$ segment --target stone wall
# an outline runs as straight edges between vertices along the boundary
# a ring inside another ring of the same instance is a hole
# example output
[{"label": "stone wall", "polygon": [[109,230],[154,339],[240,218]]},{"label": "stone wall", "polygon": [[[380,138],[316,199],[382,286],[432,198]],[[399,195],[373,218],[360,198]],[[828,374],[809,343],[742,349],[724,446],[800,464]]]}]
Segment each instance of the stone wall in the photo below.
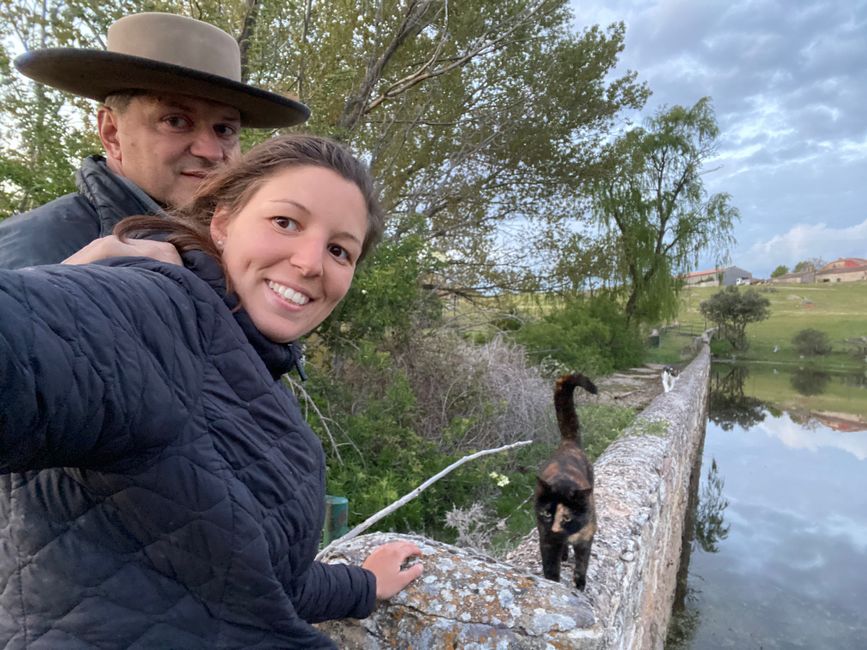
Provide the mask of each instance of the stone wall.
[{"label": "stone wall", "polygon": [[564,567],[562,585],[542,579],[535,530],[503,563],[478,553],[417,537],[380,534],[366,535],[341,545],[330,553],[327,561],[360,563],[372,548],[392,538],[410,538],[423,549],[425,573],[419,580],[363,621],[333,621],[320,626],[342,648],[412,648],[533,649],[537,648],[618,649],[662,648],[674,597],[684,529],[684,518],[690,499],[690,479],[703,443],[710,363],[706,342],[692,363],[680,374],[672,391],[658,396],[638,418],[633,426],[596,461],[595,468],[598,531],[595,537],[585,593],[570,588],[571,566]]}]

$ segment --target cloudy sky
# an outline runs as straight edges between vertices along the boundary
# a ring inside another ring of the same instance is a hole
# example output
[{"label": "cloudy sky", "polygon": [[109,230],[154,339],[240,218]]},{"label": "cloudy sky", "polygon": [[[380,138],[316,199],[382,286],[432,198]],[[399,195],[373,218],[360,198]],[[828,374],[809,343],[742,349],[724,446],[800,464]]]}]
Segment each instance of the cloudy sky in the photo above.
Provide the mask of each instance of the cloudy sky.
[{"label": "cloudy sky", "polygon": [[[707,166],[718,169],[705,178],[710,192],[729,192],[741,215],[731,262],[764,278],[780,263],[791,267],[802,259],[820,257],[827,261],[843,256],[867,257],[867,0],[572,0],[578,26],[624,20],[628,31],[620,69],[635,69],[654,93],[642,115],[651,115],[660,105],[691,105],[705,95],[712,97],[721,131],[718,157]],[[702,268],[712,268],[712,260],[704,260]]]}]

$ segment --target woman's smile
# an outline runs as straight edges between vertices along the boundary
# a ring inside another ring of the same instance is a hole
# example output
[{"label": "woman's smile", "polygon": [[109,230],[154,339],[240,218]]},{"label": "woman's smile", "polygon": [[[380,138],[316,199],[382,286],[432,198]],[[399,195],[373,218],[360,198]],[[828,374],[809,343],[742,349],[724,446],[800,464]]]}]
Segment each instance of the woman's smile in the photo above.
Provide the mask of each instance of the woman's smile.
[{"label": "woman's smile", "polygon": [[349,289],[368,226],[366,202],[357,185],[329,169],[311,165],[289,167],[271,176],[234,215],[218,208],[211,224],[212,239],[223,242],[222,257],[230,283],[257,328],[270,339],[279,342],[292,341],[314,329],[330,314]]},{"label": "woman's smile", "polygon": [[275,293],[287,301],[295,305],[302,306],[308,303],[312,299],[300,292],[295,290],[290,287],[280,284],[274,281],[268,281],[267,286]]}]

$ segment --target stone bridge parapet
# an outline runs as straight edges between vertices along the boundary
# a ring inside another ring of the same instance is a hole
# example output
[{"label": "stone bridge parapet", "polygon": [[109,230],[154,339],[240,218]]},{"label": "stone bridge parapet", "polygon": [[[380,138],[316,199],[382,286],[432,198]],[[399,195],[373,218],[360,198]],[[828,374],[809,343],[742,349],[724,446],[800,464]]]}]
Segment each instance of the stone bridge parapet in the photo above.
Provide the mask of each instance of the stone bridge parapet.
[{"label": "stone bridge parapet", "polygon": [[542,579],[535,530],[502,562],[473,551],[414,536],[386,534],[366,535],[337,546],[328,554],[327,561],[360,563],[373,547],[394,538],[410,538],[424,550],[425,575],[365,620],[334,621],[319,625],[342,649],[452,649],[638,649],[663,647],[674,596],[684,537],[684,523],[690,503],[690,485],[703,445],[709,382],[710,358],[706,337],[694,359],[680,374],[672,390],[655,398],[623,436],[610,446],[595,463],[598,526],[584,593],[570,588],[572,566],[564,566],[562,585]]}]

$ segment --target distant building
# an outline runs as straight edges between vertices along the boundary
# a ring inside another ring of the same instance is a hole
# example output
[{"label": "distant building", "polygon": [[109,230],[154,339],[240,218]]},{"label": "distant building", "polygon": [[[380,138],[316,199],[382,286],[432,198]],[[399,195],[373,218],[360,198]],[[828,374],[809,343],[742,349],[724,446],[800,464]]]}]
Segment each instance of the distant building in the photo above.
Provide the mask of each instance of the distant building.
[{"label": "distant building", "polygon": [[752,274],[745,270],[735,266],[704,271],[693,272],[684,276],[685,286],[727,286],[739,284],[748,284],[752,279]]},{"label": "distant building", "polygon": [[811,270],[812,271],[808,271],[793,273],[788,273],[771,279],[771,282],[775,283],[790,284],[806,284],[816,282],[816,272]]},{"label": "distant building", "polygon": [[840,258],[827,264],[815,273],[815,281],[821,283],[844,282],[852,281],[867,280],[867,259],[857,258]]}]

